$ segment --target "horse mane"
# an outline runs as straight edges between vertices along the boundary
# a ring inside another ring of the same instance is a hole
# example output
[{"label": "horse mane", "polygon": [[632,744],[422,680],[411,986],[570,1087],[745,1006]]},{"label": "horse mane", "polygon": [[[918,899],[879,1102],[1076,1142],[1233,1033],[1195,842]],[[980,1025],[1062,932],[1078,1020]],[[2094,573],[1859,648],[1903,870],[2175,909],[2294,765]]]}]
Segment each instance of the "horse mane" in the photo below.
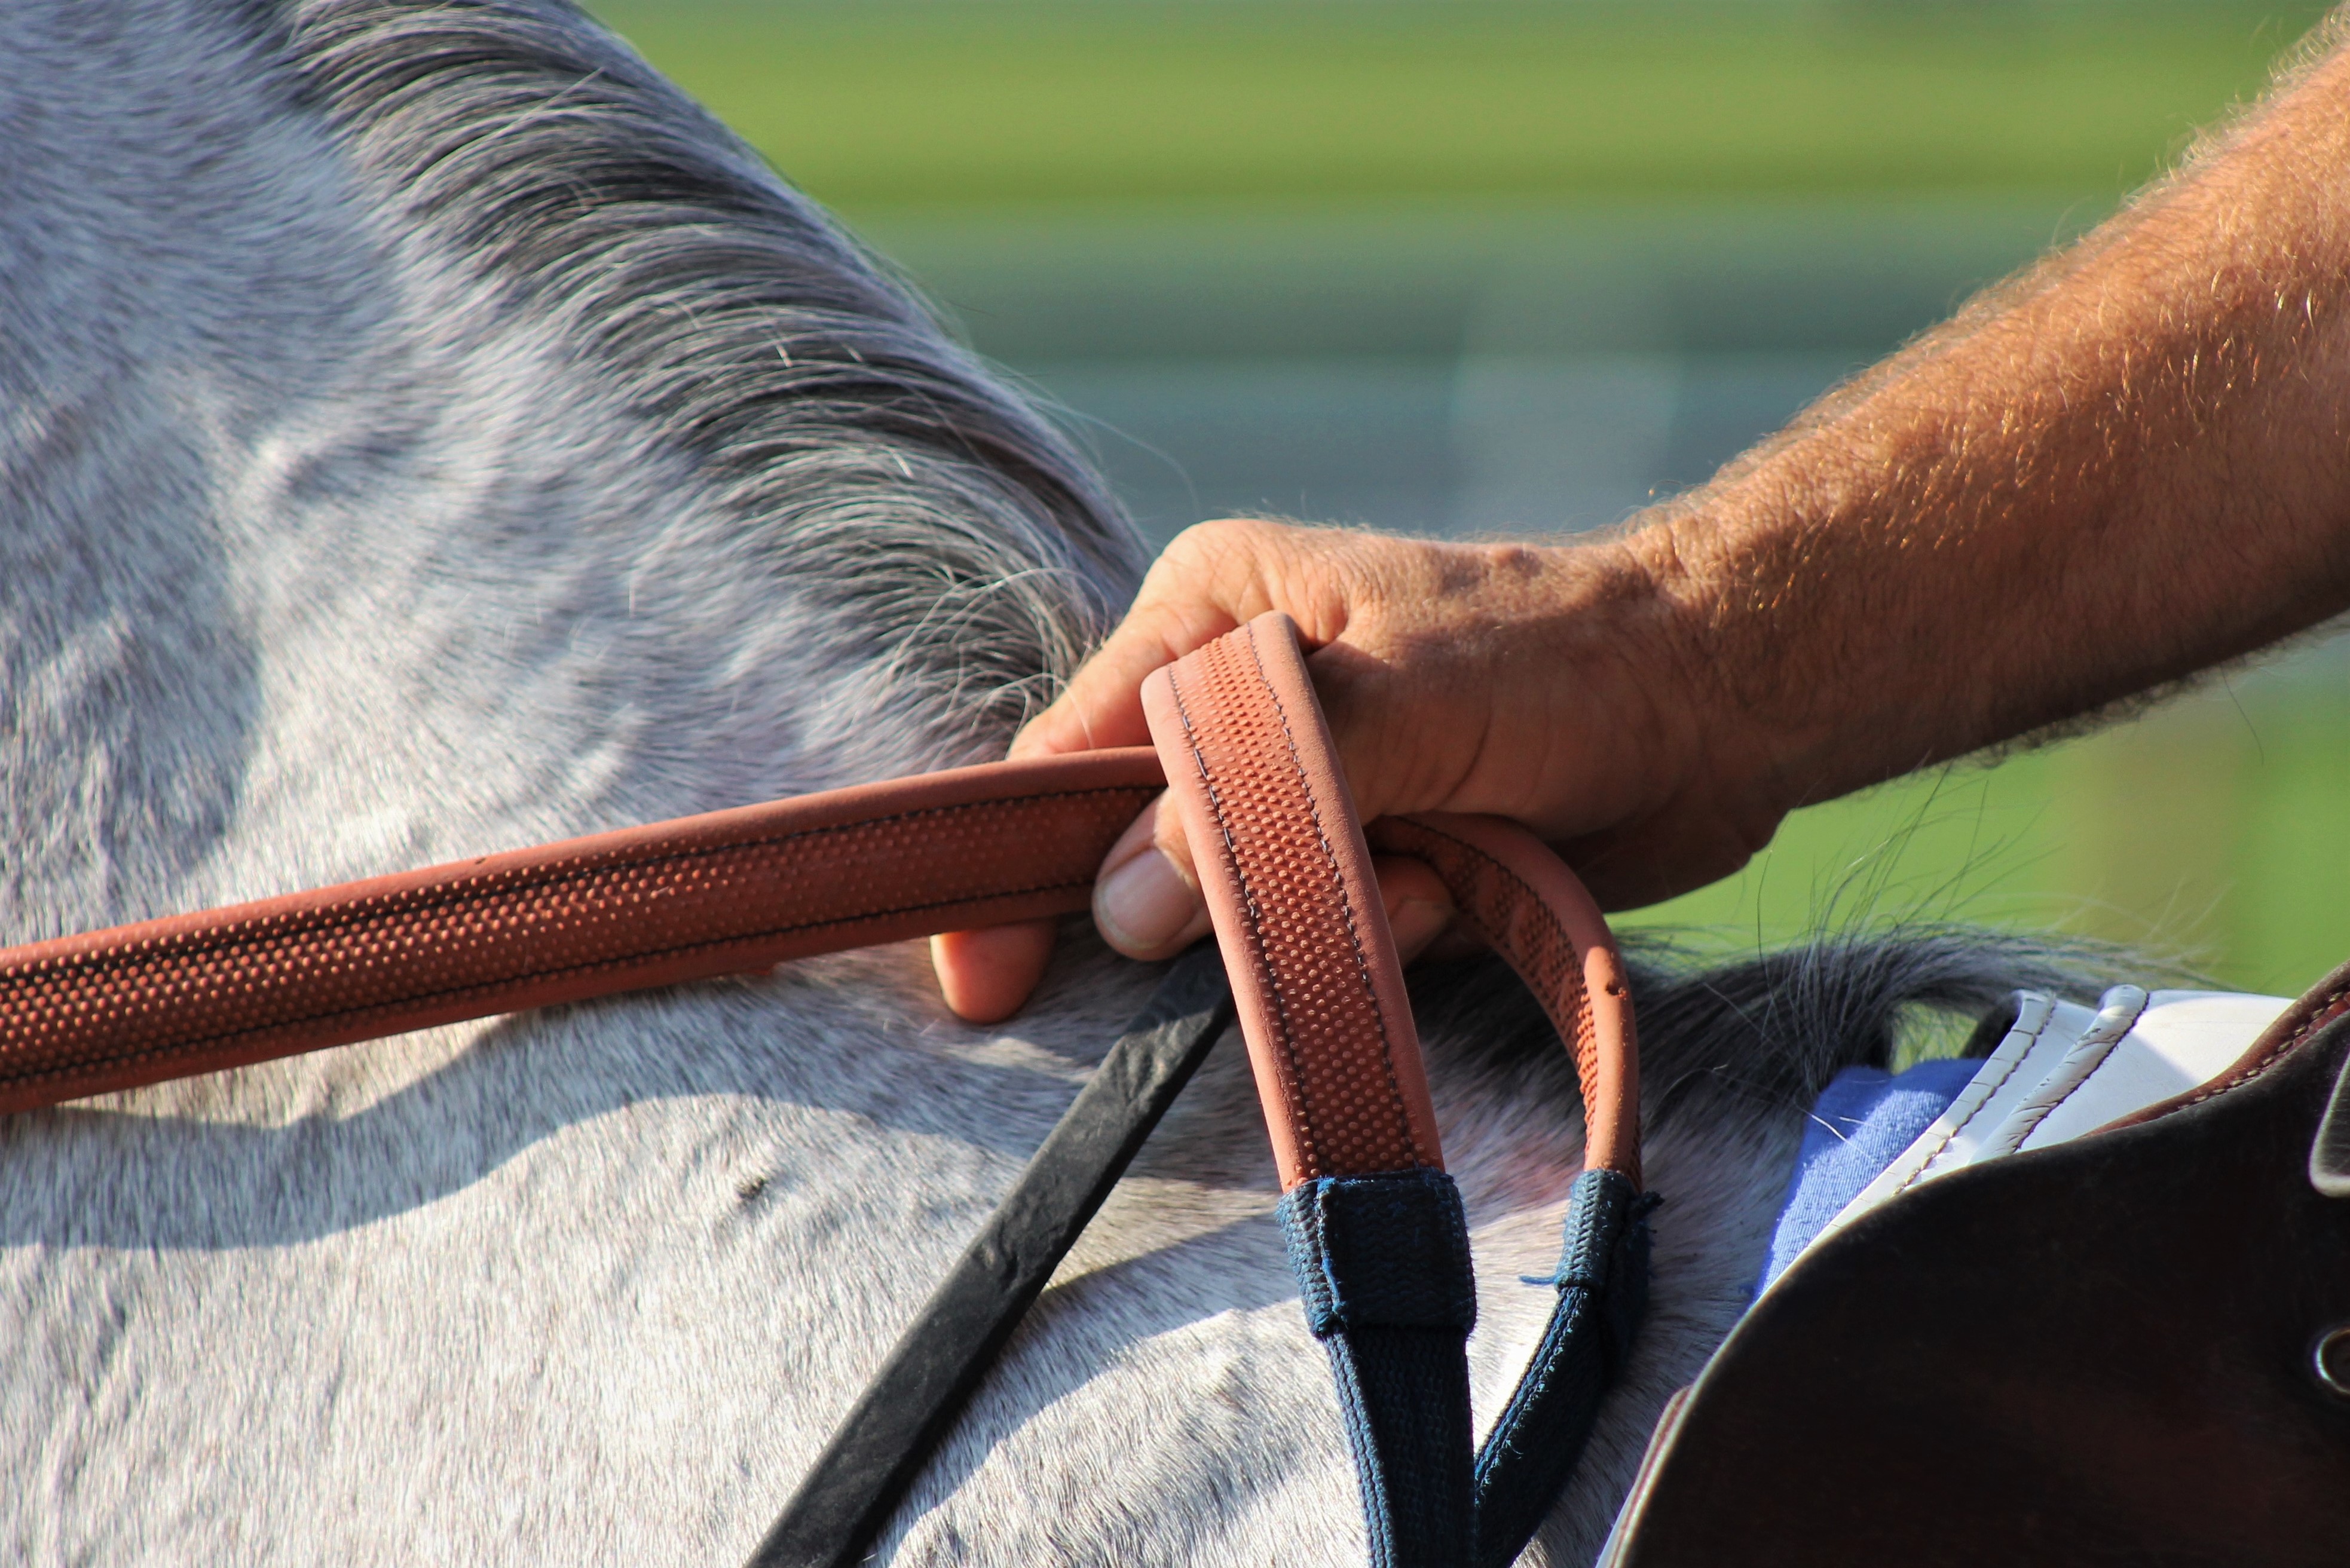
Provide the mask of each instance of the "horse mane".
[{"label": "horse mane", "polygon": [[942,327],[922,299],[618,38],[565,0],[145,0],[28,12],[12,41],[5,255],[0,607],[0,921],[22,940],[541,839],[991,757],[1105,631],[1139,578],[1142,555],[1108,493],[1073,445]]},{"label": "horse mane", "polygon": [[886,659],[894,700],[927,715],[950,752],[985,752],[1001,742],[1104,631],[1139,576],[1139,545],[1107,490],[1069,442],[951,337],[918,294],[614,35],[560,0],[304,0],[260,16],[303,104],[320,114],[388,214],[491,290],[489,324],[501,332],[551,333],[655,441],[689,458],[713,538],[672,543],[743,559],[794,586],[797,604],[820,613],[796,635],[827,640],[836,668]]}]

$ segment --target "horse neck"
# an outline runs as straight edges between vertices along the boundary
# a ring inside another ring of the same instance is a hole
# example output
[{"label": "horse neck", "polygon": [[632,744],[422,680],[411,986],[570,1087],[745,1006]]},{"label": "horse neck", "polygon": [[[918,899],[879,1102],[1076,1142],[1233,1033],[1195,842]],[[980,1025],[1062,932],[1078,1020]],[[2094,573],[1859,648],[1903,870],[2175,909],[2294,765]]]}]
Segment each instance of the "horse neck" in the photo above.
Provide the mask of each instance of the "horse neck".
[{"label": "horse neck", "polygon": [[[281,23],[163,4],[114,8],[102,23],[36,15],[0,70],[23,124],[0,227],[0,372],[11,406],[0,452],[0,670],[11,718],[0,736],[0,935],[15,940],[988,755],[1131,582],[1131,549],[1083,466],[836,232],[619,44],[568,10],[452,14],[438,6],[308,5]],[[467,58],[438,78],[415,61]]]},{"label": "horse neck", "polygon": [[[12,398],[0,482],[0,940],[31,937],[986,754],[1133,581],[1133,559],[1084,466],[738,146],[571,11],[342,5],[202,14],[155,2],[88,25],[36,17],[0,69],[0,98],[56,134],[17,142],[0,221],[0,369]],[[200,1556],[295,1472],[311,1495],[286,1552],[358,1558],[383,1532],[385,1458],[411,1451],[419,1409],[463,1466],[431,1486],[436,1521],[528,1520],[499,1539],[663,1561],[736,1553],[1149,983],[1077,950],[1013,1029],[968,1031],[943,1016],[915,951],[898,949],[723,984],[491,1021],[155,1090],[12,1124],[0,1246],[27,1262],[0,1303],[12,1343],[99,1298],[168,1367],[99,1430],[57,1435],[99,1373],[69,1345],[0,1392],[0,1438],[73,1449],[204,1456],[194,1469],[146,1472],[121,1539],[182,1539]],[[1003,1563],[1135,1533],[1107,1487],[1135,1483],[1190,1534],[1153,1556],[1339,1557],[1359,1532],[1319,1354],[1299,1335],[1269,1204],[1245,1069],[1229,1045],[1195,1085],[1081,1258],[1121,1308],[1064,1298],[1058,1328],[990,1390],[924,1480],[917,1507],[959,1491],[935,1550],[972,1530]],[[1136,1469],[1132,1414],[1170,1386],[1205,1425]],[[626,1463],[569,1439],[604,1411],[632,1447]],[[272,1388],[328,1389],[337,1443]],[[1233,1395],[1226,1373],[1275,1319],[1288,1328]],[[1076,1413],[1041,1438],[1003,1442],[1039,1404]],[[1035,1507],[1035,1475],[1066,1478],[1069,1506]],[[231,1452],[214,1440],[224,1409],[248,1413]],[[109,1500],[92,1490],[59,1501],[78,1520]]]}]

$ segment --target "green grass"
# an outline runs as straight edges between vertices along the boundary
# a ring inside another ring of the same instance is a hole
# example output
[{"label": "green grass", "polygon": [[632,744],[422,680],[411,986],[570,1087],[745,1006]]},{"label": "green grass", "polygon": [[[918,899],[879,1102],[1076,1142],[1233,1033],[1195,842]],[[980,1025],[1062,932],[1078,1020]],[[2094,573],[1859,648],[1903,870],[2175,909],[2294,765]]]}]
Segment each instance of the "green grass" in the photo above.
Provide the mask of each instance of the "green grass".
[{"label": "green grass", "polygon": [[1681,928],[1703,949],[1748,950],[1875,918],[1972,919],[2019,929],[2063,931],[2139,947],[2230,986],[2294,995],[2350,955],[2350,918],[2340,891],[2350,879],[2350,698],[2336,669],[2330,679],[2274,683],[2239,702],[2222,691],[2170,706],[2137,723],[2010,761],[1995,769],[1946,769],[1797,814],[1742,876],[1630,918],[1635,928]]},{"label": "green grass", "polygon": [[599,11],[807,190],[844,210],[1044,202],[1351,199],[1469,194],[1533,199],[2046,190],[2107,202],[2142,180],[2232,102],[2259,90],[2272,59],[2321,13],[2311,3],[2055,5],[1999,1],[1846,0],[1840,4],[1409,4],[1123,0],[794,5],[613,0]]}]

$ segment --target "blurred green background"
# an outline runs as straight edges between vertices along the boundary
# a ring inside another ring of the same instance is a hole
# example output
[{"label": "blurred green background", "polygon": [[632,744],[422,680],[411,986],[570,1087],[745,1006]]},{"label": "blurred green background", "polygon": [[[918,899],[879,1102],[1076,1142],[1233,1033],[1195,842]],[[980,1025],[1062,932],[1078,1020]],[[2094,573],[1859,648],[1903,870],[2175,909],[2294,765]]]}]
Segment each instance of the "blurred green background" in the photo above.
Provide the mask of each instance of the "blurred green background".
[{"label": "blurred green background", "polygon": [[[1657,495],[1688,484],[1980,287],[2097,221],[2264,81],[2324,7],[2215,0],[1553,0],[1546,4],[1358,0],[837,0],[837,4],[609,0],[598,12],[790,175],[908,270],[984,350],[1061,409],[1155,540],[1200,517],[1249,510],[1436,535],[1545,535],[1616,522]],[[2133,942],[2232,986],[2294,992],[2350,952],[2350,919],[2334,892],[2350,870],[2350,655],[2321,641],[2098,733],[1985,766],[1950,768],[1799,814],[1743,876],[1635,918],[1731,950],[1866,920],[1965,919]]]}]

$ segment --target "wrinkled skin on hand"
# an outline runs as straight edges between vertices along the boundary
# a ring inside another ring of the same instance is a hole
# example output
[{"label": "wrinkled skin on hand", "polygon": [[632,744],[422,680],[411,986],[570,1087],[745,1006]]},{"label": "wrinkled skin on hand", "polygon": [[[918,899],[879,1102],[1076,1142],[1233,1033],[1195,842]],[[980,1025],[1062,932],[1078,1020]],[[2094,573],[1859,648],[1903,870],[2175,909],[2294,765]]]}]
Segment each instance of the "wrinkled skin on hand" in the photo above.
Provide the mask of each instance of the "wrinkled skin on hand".
[{"label": "wrinkled skin on hand", "polygon": [[[1128,618],[1014,747],[1018,755],[1144,742],[1138,689],[1145,674],[1266,609],[1286,611],[1312,647],[1309,665],[1362,815],[1442,809],[1513,816],[1554,842],[1610,908],[1653,901],[1735,870],[1791,808],[2083,718],[2350,609],[2350,11],[2321,29],[2274,92],[2092,233],[1992,289],[1684,496],[1617,537],[1550,546],[1442,545],[1253,522],[1208,523],[1183,535],[1151,571]],[[1180,834],[1152,813],[1113,849],[1097,889],[1097,923],[1121,951],[1160,957],[1205,929]],[[1012,1012],[1041,974],[1051,934],[1034,926],[940,938],[933,951],[949,1004],[975,1021]],[[1393,865],[1381,877],[1406,952],[1433,939],[1445,920],[1440,890]]]},{"label": "wrinkled skin on hand", "polygon": [[[1309,648],[1308,666],[1362,817],[1426,810],[1492,813],[1526,824],[1562,847],[1607,905],[1648,903],[1736,870],[1770,835],[1782,811],[1762,791],[1712,789],[1714,781],[1752,779],[1752,769],[1709,768],[1690,661],[1652,572],[1622,540],[1555,547],[1444,544],[1246,520],[1201,524],[1180,536],[1154,566],[1124,623],[1013,745],[1014,758],[1149,742],[1139,692],[1145,676],[1269,609],[1288,614]],[[1154,805],[1105,857],[1095,901],[1096,921],[1111,946],[1137,959],[1166,958],[1207,932],[1208,918],[1175,814]],[[933,956],[949,1004],[967,1019],[993,1020],[1014,1011],[1038,979],[1051,947],[1049,922],[937,938]],[[1413,861],[1381,861],[1378,871],[1392,925],[1408,959],[1438,939],[1451,915],[1442,887]]]}]

